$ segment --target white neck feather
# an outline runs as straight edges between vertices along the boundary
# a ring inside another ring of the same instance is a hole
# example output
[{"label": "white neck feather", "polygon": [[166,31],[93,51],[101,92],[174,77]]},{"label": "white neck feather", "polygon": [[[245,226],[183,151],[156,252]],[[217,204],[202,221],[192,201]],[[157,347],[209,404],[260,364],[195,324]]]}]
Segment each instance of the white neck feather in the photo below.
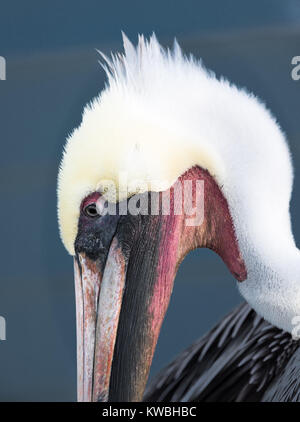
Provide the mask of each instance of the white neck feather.
[{"label": "white neck feather", "polygon": [[247,249],[244,253],[248,276],[247,280],[238,285],[241,293],[258,314],[274,325],[291,333],[296,328],[295,323],[299,324],[300,312],[300,252],[295,245],[292,239],[290,243],[282,242],[276,235],[276,230],[274,230],[274,245],[268,249],[267,253],[256,246],[252,251],[249,242]]}]

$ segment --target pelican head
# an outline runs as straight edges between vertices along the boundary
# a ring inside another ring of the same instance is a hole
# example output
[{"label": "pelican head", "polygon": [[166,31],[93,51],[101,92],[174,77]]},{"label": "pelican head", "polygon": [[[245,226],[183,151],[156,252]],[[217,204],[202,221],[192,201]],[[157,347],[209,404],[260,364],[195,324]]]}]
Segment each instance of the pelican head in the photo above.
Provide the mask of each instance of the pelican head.
[{"label": "pelican head", "polygon": [[58,179],[58,213],[61,238],[67,250],[74,258],[77,322],[78,399],[85,401],[136,401],[142,398],[157,340],[170,297],[177,268],[186,254],[193,248],[208,247],[218,253],[236,279],[241,293],[257,313],[279,328],[292,332],[294,316],[300,315],[299,285],[300,257],[292,235],[289,208],[293,174],[289,151],[284,135],[272,115],[257,98],[223,79],[219,80],[192,57],[184,57],[176,41],[173,50],[164,50],[153,35],[148,42],[141,36],[136,47],[123,35],[125,53],[102,58],[108,81],[104,90],[84,110],[81,123],[67,139]]}]

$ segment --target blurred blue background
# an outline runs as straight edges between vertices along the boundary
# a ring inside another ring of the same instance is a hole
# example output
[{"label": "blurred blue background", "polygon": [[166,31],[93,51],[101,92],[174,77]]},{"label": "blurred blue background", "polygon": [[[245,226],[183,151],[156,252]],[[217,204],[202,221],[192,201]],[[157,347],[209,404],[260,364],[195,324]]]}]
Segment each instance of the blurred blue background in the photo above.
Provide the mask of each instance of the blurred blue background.
[{"label": "blurred blue background", "polygon": [[[0,55],[5,57],[7,62],[7,81],[0,81],[0,108],[1,146],[0,165],[1,225],[0,314],[7,319],[7,341],[0,341],[0,400],[43,401],[71,401],[76,399],[75,313],[72,259],[68,256],[59,239],[56,216],[56,177],[64,140],[73,127],[80,124],[82,107],[104,87],[104,74],[97,62],[98,58],[95,47],[107,53],[121,49],[121,29],[135,42],[139,32],[148,35],[154,30],[163,45],[170,46],[176,36],[184,51],[203,58],[205,65],[239,85],[247,88],[263,99],[278,119],[289,140],[295,167],[295,183],[292,201],[292,218],[296,241],[300,241],[300,147],[300,83],[291,79],[291,58],[300,54],[300,0],[264,0],[246,1],[234,0],[110,1],[62,1],[41,2],[36,0],[18,1],[1,1],[0,30]],[[174,356],[207,330],[235,305],[241,301],[235,282],[220,259],[210,251],[202,250],[191,253],[180,267],[170,307],[163,326],[152,368],[153,375]]]}]

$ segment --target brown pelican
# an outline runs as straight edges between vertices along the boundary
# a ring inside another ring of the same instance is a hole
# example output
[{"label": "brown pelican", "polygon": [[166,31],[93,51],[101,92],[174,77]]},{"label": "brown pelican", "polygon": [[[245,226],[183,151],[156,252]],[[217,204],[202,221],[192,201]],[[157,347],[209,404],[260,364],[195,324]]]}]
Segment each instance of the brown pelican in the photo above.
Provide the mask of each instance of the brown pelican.
[{"label": "brown pelican", "polygon": [[[300,311],[300,286],[299,282],[300,256],[292,235],[289,208],[293,174],[289,151],[284,135],[272,115],[256,97],[222,79],[218,79],[192,57],[185,57],[176,42],[172,51],[163,49],[153,35],[148,42],[141,36],[136,48],[123,36],[125,53],[102,58],[108,81],[104,90],[84,110],[81,123],[68,138],[58,176],[58,213],[61,237],[66,249],[74,258],[77,324],[78,399],[82,401],[137,401],[142,399],[160,329],[169,301],[177,268],[187,253],[196,247],[207,247],[219,254],[237,281],[240,292],[257,314],[244,308],[225,319],[209,338],[205,338],[190,351],[203,358],[216,347],[226,343],[225,357],[229,358],[240,347],[250,347],[244,322],[251,321],[253,337],[257,335],[257,325],[263,326],[262,318],[279,329],[292,333]],[[183,387],[174,395],[183,400],[195,400],[200,380],[189,395]],[[172,367],[179,376],[188,363],[184,354],[182,365],[177,361]],[[242,361],[252,355],[238,351]],[[206,380],[216,378],[206,372]],[[207,391],[203,383],[199,391]]]}]

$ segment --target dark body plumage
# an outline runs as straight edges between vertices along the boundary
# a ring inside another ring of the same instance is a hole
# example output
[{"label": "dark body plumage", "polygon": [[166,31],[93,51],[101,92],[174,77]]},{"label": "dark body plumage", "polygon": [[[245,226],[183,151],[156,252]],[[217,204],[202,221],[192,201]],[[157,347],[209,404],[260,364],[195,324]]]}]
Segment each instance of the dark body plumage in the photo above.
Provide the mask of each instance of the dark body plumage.
[{"label": "dark body plumage", "polygon": [[162,401],[166,402],[175,401],[217,401],[224,402],[247,401],[300,401],[300,342],[292,339],[291,335],[273,326],[257,315],[247,304],[243,303],[226,317],[208,333],[178,356],[175,360],[159,373],[149,385],[144,396],[144,401]]}]

